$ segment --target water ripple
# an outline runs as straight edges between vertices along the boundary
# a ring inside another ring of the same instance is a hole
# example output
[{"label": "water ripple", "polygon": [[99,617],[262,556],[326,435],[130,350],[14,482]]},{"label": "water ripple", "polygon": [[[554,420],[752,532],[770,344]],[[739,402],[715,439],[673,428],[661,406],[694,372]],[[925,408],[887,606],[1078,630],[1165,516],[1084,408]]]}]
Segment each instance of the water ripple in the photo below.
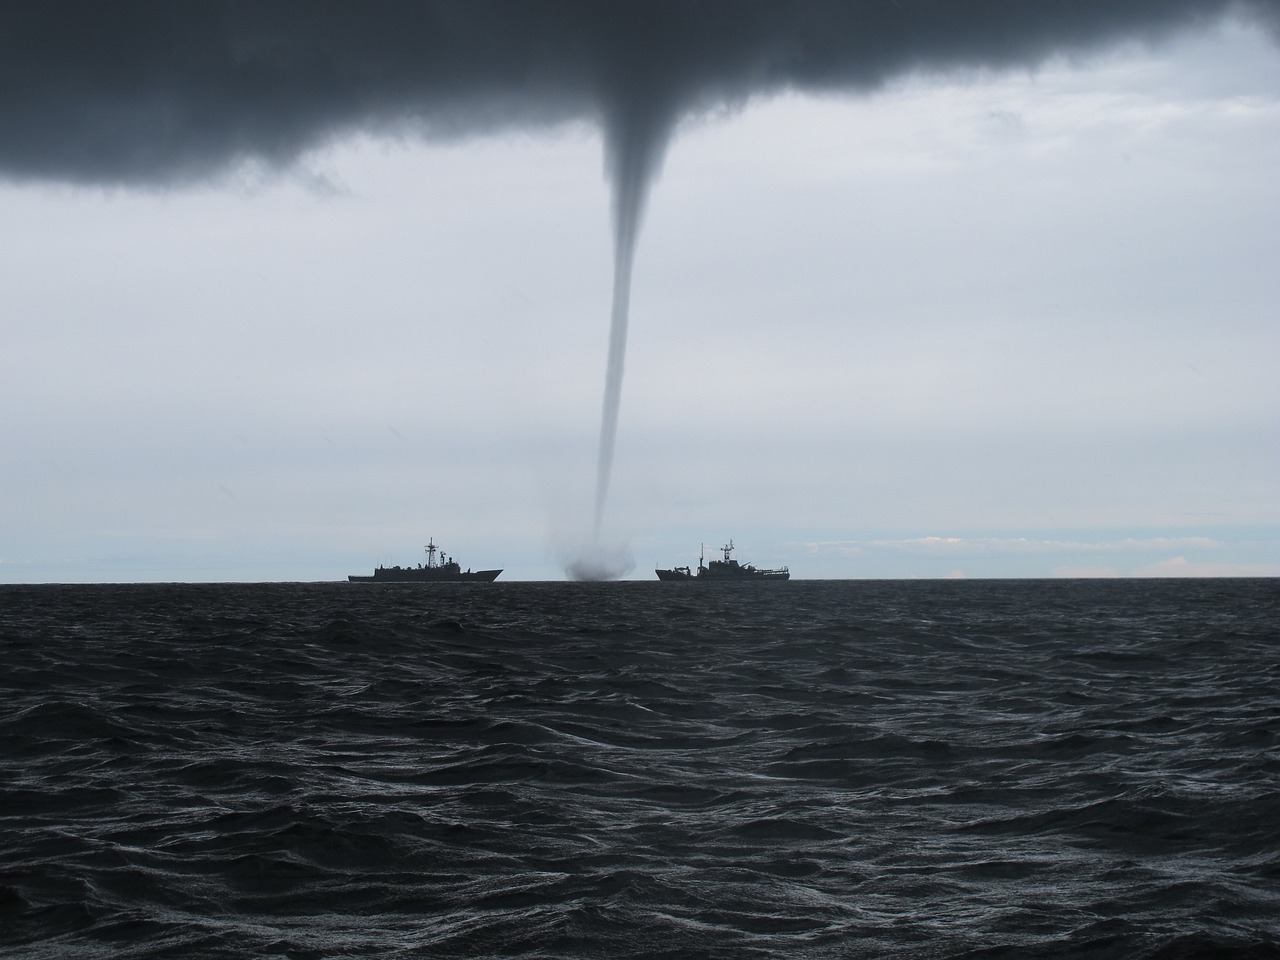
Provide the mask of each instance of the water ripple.
[{"label": "water ripple", "polygon": [[337,584],[0,588],[0,832],[0,957],[841,957],[1280,957],[1280,588],[1275,581],[902,583],[798,581],[761,591],[659,584],[500,584],[438,589]]}]

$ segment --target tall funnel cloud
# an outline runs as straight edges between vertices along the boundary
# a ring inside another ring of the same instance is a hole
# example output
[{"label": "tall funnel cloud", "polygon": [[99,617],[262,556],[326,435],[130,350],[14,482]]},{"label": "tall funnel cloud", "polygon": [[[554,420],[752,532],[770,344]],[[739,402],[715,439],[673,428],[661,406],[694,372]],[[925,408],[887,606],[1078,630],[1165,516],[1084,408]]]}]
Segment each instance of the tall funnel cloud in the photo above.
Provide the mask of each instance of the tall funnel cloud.
[{"label": "tall funnel cloud", "polygon": [[605,171],[612,190],[612,219],[614,234],[614,271],[607,358],[597,458],[596,488],[591,538],[564,563],[569,577],[579,580],[614,580],[628,573],[634,564],[626,546],[602,544],[601,537],[613,466],[625,368],[632,271],[646,200],[670,135],[673,113],[658,107],[658,101],[629,100],[621,98],[605,118]]},{"label": "tall funnel cloud", "polygon": [[610,484],[620,409],[627,342],[631,279],[636,247],[649,188],[659,166],[670,133],[670,121],[656,112],[634,115],[620,111],[606,121],[606,171],[613,193],[614,272],[608,352],[598,451],[593,540],[598,543]]}]

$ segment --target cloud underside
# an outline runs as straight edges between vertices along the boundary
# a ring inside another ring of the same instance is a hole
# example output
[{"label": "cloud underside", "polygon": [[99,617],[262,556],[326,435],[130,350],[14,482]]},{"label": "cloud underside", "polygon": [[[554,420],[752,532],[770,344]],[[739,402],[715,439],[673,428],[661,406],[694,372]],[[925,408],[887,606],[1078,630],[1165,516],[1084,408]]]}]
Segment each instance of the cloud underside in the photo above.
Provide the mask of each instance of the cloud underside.
[{"label": "cloud underside", "polygon": [[735,105],[781,90],[867,90],[906,72],[1020,67],[1126,40],[1152,40],[1232,13],[1276,24],[1278,0],[971,0],[888,0],[868,3],[652,0],[560,2],[389,2],[373,5],[339,2],[103,3],[53,1],[0,8],[0,176],[89,183],[166,184],[214,177],[243,161],[286,167],[310,149],[354,131],[445,137],[584,121],[601,124],[615,164],[639,151],[652,166],[675,121],[689,112]]}]

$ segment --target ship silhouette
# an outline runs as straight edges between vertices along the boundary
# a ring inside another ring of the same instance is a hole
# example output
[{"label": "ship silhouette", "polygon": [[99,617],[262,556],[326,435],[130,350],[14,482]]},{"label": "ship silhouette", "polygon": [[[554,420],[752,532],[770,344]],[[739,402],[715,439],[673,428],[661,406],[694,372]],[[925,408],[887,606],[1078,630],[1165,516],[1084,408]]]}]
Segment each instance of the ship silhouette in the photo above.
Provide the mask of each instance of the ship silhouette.
[{"label": "ship silhouette", "polygon": [[786,566],[775,569],[760,569],[750,564],[742,564],[730,557],[735,545],[731,539],[728,544],[721,547],[723,559],[704,562],[705,549],[704,545],[696,572],[687,566],[680,566],[668,569],[655,569],[658,580],[673,582],[699,580],[742,581],[771,580],[789,580],[789,570]]},{"label": "ship silhouette", "polygon": [[[469,567],[465,572],[454,559],[446,555],[435,545],[432,538],[426,546],[427,562],[414,567],[377,567],[371,575],[349,575],[348,580],[354,582],[492,582],[502,573],[501,569],[472,571]],[[436,558],[437,551],[440,555],[438,562]]]}]

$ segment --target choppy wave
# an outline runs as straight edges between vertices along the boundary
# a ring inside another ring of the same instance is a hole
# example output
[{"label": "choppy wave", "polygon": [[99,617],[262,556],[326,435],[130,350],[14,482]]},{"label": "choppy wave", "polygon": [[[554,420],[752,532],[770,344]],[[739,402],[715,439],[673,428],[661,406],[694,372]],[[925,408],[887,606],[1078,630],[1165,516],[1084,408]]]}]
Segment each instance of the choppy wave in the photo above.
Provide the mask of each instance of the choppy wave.
[{"label": "choppy wave", "polygon": [[755,588],[659,583],[390,586],[337,584],[0,587],[0,957],[1017,957],[1280,958],[1280,584],[1275,580],[1105,582],[801,582]]}]

